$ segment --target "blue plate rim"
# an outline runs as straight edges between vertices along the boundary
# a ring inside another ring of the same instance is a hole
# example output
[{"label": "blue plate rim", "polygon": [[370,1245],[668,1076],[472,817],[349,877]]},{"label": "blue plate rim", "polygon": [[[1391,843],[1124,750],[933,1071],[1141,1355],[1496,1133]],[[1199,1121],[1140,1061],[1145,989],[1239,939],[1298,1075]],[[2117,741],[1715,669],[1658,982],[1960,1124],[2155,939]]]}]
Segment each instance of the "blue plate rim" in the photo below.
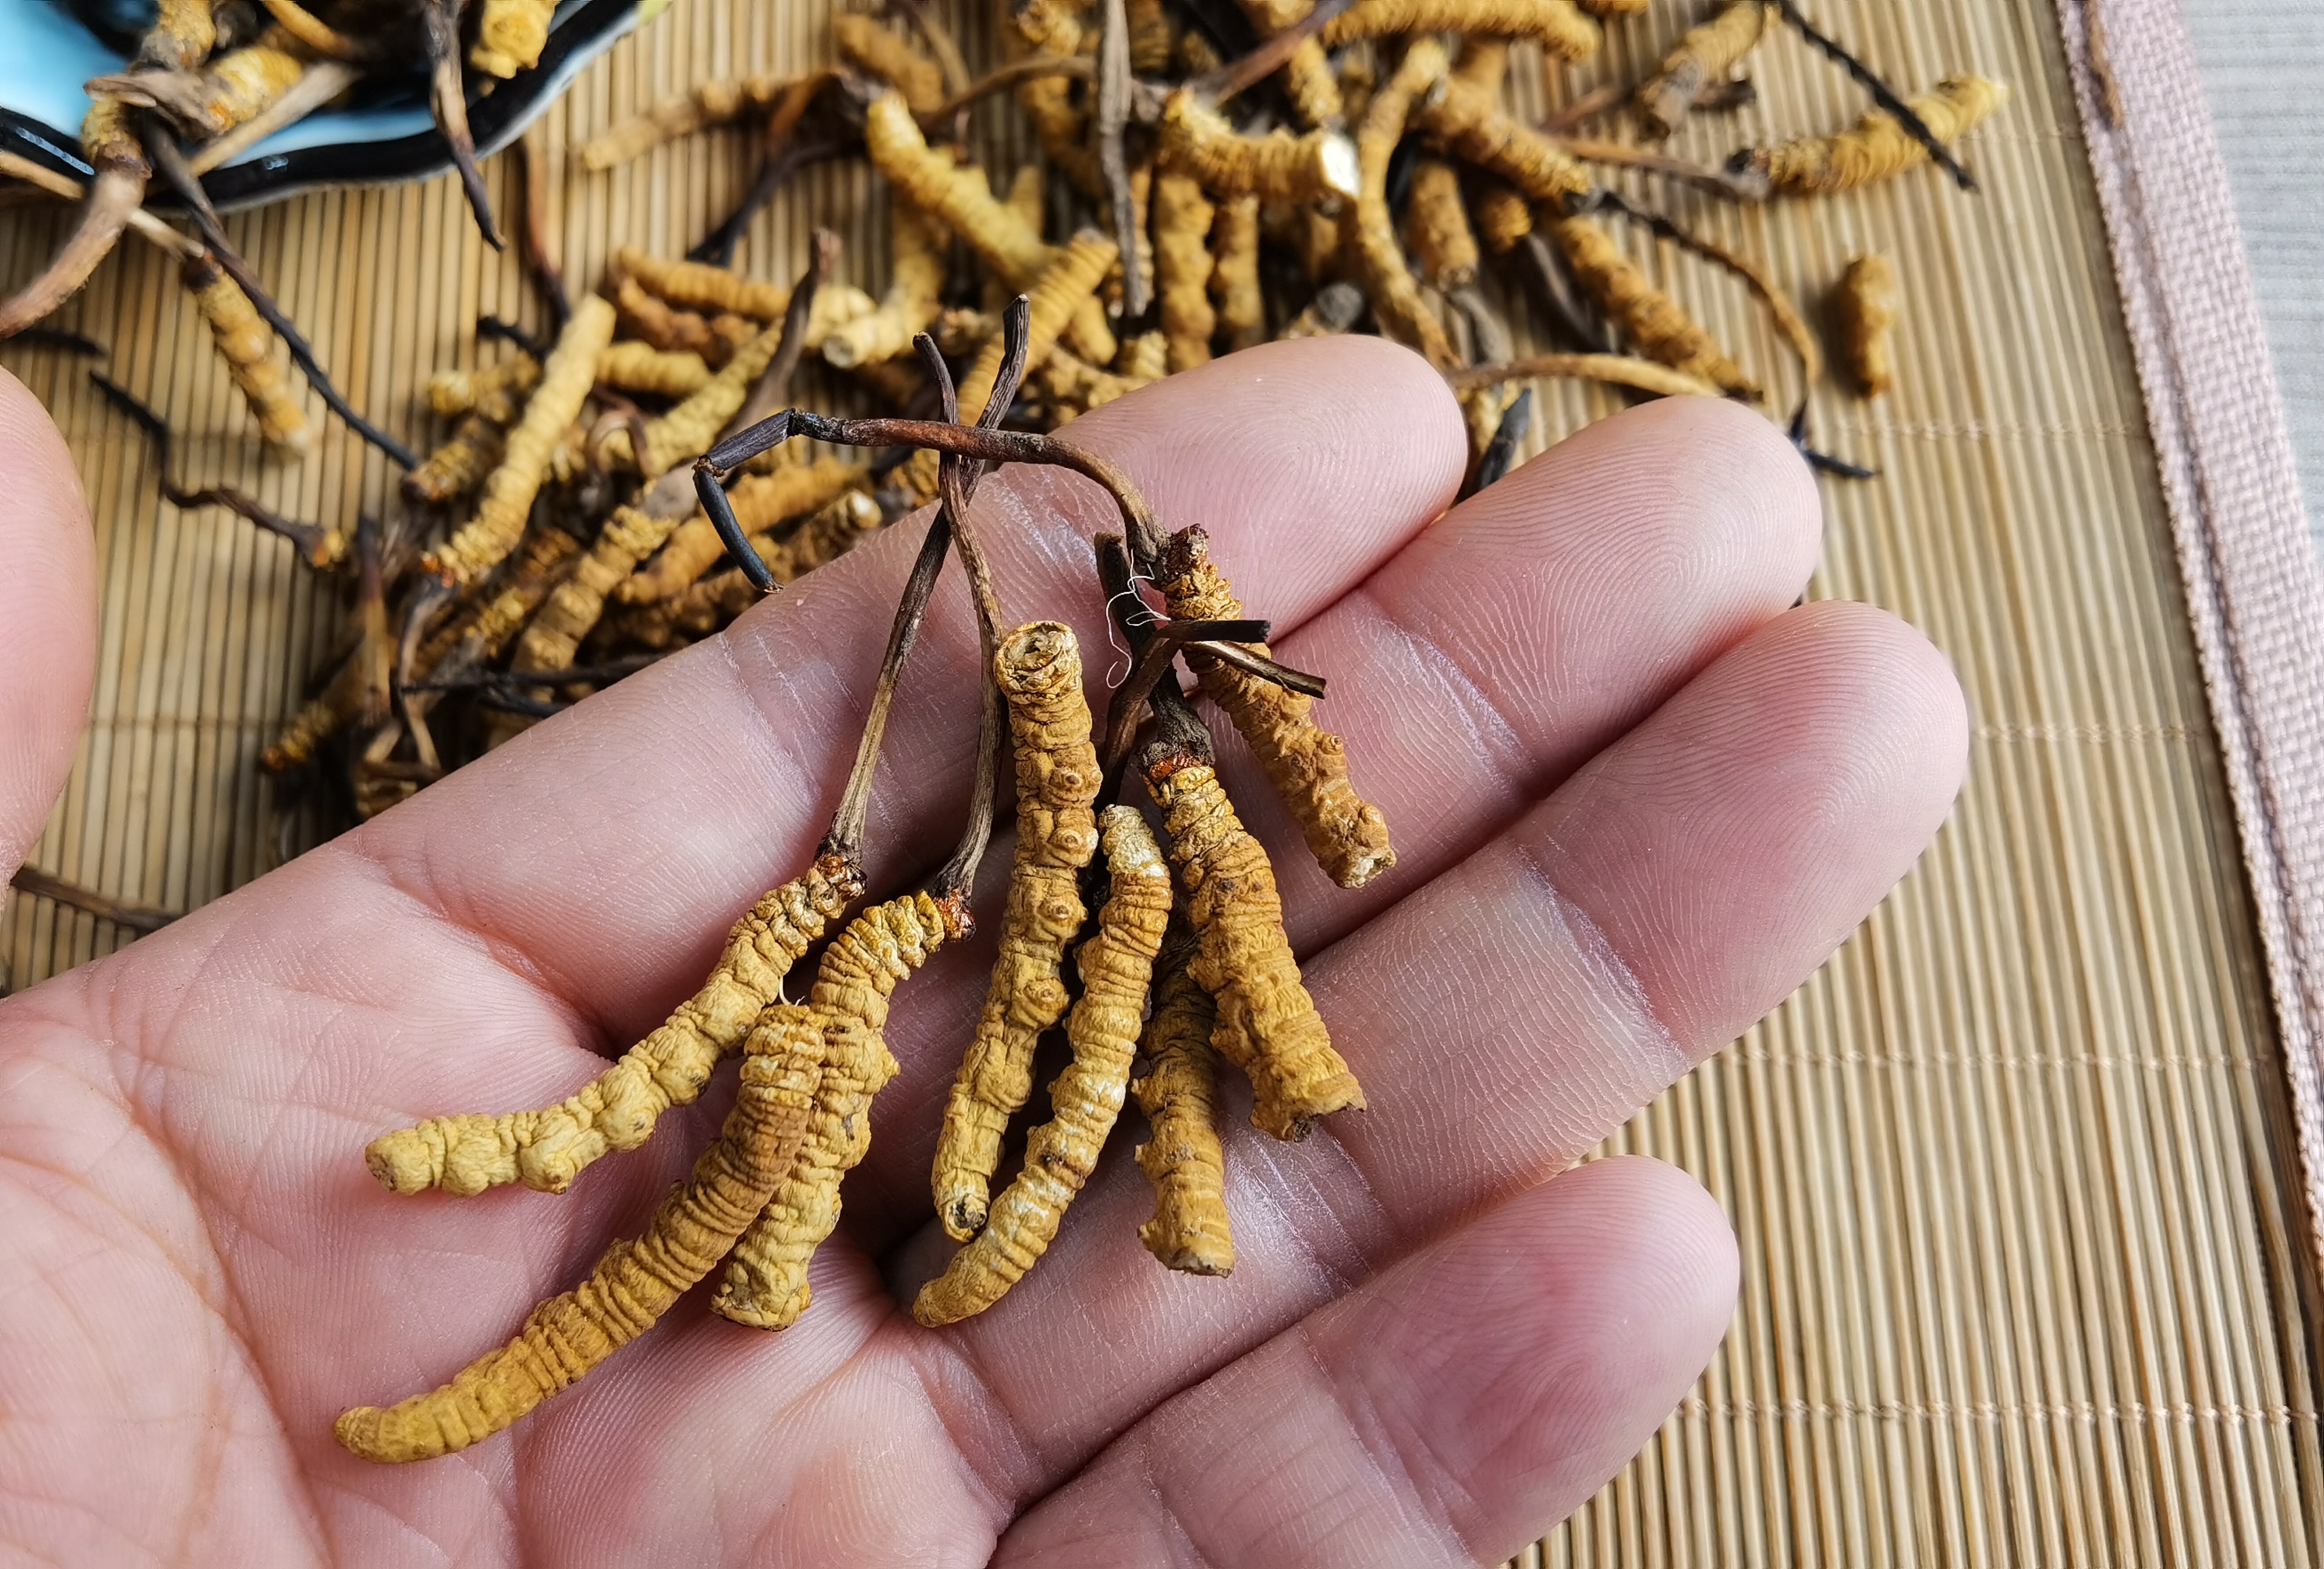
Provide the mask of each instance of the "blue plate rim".
[{"label": "blue plate rim", "polygon": [[[262,205],[322,186],[392,184],[431,178],[452,168],[448,144],[432,126],[422,133],[383,140],[327,143],[275,152],[263,151],[202,176],[204,190],[221,211]],[[537,64],[470,100],[469,120],[481,157],[508,146],[552,102],[580,70],[660,5],[654,0],[586,0],[558,21]],[[94,173],[79,152],[78,128],[67,133],[32,116],[0,106],[0,148],[81,181]],[[150,206],[167,212],[176,207],[158,191]]]}]

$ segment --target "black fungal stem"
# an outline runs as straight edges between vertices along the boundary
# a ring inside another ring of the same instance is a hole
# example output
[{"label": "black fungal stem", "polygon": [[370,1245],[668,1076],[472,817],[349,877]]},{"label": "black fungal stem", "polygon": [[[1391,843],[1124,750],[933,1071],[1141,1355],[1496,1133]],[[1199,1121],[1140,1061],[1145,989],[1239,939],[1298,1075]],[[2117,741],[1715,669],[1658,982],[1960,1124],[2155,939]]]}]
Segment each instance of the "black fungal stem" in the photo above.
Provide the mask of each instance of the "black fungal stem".
[{"label": "black fungal stem", "polygon": [[406,447],[359,414],[330,381],[303,336],[263,286],[248,263],[227,240],[217,213],[167,125],[149,114],[144,117],[143,140],[154,166],[185,204],[217,263],[235,281],[260,316],[275,330],[315,391],[351,429],[407,471],[419,466],[420,459]]}]

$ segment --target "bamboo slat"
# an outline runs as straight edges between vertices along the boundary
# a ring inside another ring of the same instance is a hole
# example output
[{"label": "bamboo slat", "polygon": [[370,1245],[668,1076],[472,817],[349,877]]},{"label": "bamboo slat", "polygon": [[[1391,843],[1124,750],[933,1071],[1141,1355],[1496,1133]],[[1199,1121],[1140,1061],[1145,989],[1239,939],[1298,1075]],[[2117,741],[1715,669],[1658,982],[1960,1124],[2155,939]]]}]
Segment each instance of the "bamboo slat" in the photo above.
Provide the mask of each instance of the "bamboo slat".
[{"label": "bamboo slat", "polygon": [[[1713,1192],[1739,1231],[1745,1280],[1732,1334],[1687,1401],[1626,1472],[1523,1558],[1527,1564],[2311,1564],[2324,1491],[2312,1350],[2317,1323],[2257,941],[2054,14],[2024,0],[1825,0],[1817,19],[1908,87],[1969,68],[2010,80],[2015,97],[1962,148],[1985,190],[1969,198],[1927,171],[1861,194],[1744,209],[1627,178],[1706,234],[1758,256],[1812,308],[1861,250],[1895,254],[1905,298],[1897,392],[1869,406],[1829,383],[1813,399],[1817,442],[1883,472],[1869,484],[1826,483],[1826,553],[1812,593],[1881,603],[1924,629],[1956,662],[1976,714],[1971,782],[1956,814],[1918,870],[1808,987],[1608,1141],[1679,1163]],[[87,387],[82,362],[0,346],[0,359],[50,403],[79,457],[101,546],[103,647],[88,736],[32,864],[126,900],[183,909],[249,879],[310,842],[323,816],[259,779],[255,754],[340,631],[338,608],[282,545],[232,518],[161,506],[141,444]],[[432,371],[471,361],[476,315],[534,316],[515,263],[480,246],[448,178],[416,189],[317,193],[228,222],[353,396],[401,435],[426,435],[414,393]],[[598,130],[709,75],[798,68],[830,56],[824,7],[686,0],[589,69],[544,122],[567,278],[586,283],[616,244],[676,255],[742,192],[752,170],[745,132],[711,133],[604,175],[579,173],[571,152]],[[388,472],[335,430],[299,468],[271,468],[164,263],[130,245],[57,321],[112,346],[108,372],[171,414],[189,475],[244,485],[286,513],[338,519],[389,502]],[[1851,123],[1862,100],[1840,73],[1786,34],[1753,56],[1758,105],[1686,126],[1672,151],[1714,162],[1745,141]],[[756,274],[786,277],[802,262],[811,220],[842,228],[849,280],[878,287],[887,238],[859,167],[816,169],[754,226],[738,259]],[[1646,68],[1698,8],[1658,0],[1645,20],[1612,23],[1601,59],[1550,71],[1522,44],[1510,79],[1530,112]],[[1733,281],[1632,234],[1634,252],[1780,390],[1792,384],[1778,339]],[[19,894],[0,917],[0,963],[19,987],[113,948],[126,934]],[[1618,406],[1606,390],[1562,382],[1540,386],[1534,449]],[[0,216],[0,278],[28,276],[63,219]],[[979,115],[987,164],[1005,174],[1024,154],[1010,115]],[[501,211],[517,212],[512,158],[486,167]],[[980,64],[994,44],[960,5],[956,27]]]}]

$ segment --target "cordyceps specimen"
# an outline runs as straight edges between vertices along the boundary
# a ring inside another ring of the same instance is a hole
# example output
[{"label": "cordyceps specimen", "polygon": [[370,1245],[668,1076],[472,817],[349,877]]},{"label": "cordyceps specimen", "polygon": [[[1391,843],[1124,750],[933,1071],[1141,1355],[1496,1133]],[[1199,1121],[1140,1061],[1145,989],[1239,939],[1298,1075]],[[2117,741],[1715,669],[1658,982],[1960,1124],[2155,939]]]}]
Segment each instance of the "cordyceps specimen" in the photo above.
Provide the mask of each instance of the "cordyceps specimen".
[{"label": "cordyceps specimen", "polygon": [[[1163,939],[1172,904],[1170,877],[1150,829],[1134,807],[1113,806],[1104,815],[1103,837],[1111,883],[1094,933],[1077,951],[1076,963],[1084,990],[1066,1024],[1073,1059],[1050,1087],[1052,1119],[1029,1132],[1021,1170],[983,1216],[982,1230],[955,1255],[942,1277],[922,1288],[913,1309],[918,1322],[931,1327],[957,1321],[989,1307],[1032,1267],[1053,1240],[1066,1207],[1090,1177],[1125,1099],[1156,955]],[[1018,631],[1017,638],[1045,630],[1038,624]]]},{"label": "cordyceps specimen", "polygon": [[[1359,888],[1396,863],[1382,813],[1357,794],[1349,777],[1345,749],[1339,737],[1315,725],[1311,716],[1314,698],[1194,647],[1185,655],[1206,694],[1227,714],[1251,749],[1325,872],[1342,887]],[[1244,614],[1230,584],[1209,558],[1209,537],[1198,527],[1189,527],[1170,537],[1155,578],[1176,620],[1231,621]]]},{"label": "cordyceps specimen", "polygon": [[1216,1002],[1189,969],[1200,945],[1182,909],[1175,911],[1154,964],[1151,1011],[1139,1047],[1150,1066],[1130,1087],[1150,1122],[1151,1137],[1135,1151],[1135,1159],[1156,1190],[1155,1215],[1139,1229],[1139,1240],[1167,1268],[1193,1274],[1226,1275],[1233,1269],[1234,1251],[1223,1195],[1224,1171],[1217,1053],[1211,1042],[1216,1021]]},{"label": "cordyceps specimen", "polygon": [[760,1210],[798,1154],[808,1127],[810,1101],[823,1075],[821,1021],[809,1007],[779,1004],[749,1036],[737,1099],[716,1140],[696,1162],[691,1177],[664,1202],[641,1239],[613,1243],[581,1286],[537,1306],[508,1345],[478,1359],[446,1385],[387,1407],[359,1407],[343,1412],[334,1424],[335,1437],[354,1454],[375,1462],[401,1463],[454,1454],[507,1427],[643,1332],[714,1267]]},{"label": "cordyceps specimen", "polygon": [[1019,837],[1000,934],[999,952],[982,1015],[947,1103],[936,1158],[934,1183],[936,1213],[948,1235],[964,1242],[985,1223],[990,1179],[997,1169],[1005,1124],[1029,1095],[1035,1047],[1040,1036],[1064,1015],[1068,999],[1062,974],[1064,954],[1087,917],[1076,883],[1099,844],[1093,805],[1102,783],[1077,646],[1070,628],[1041,622],[1019,628],[1001,641],[993,672],[1005,699],[1014,744]]},{"label": "cordyceps specimen", "polygon": [[[1021,296],[1003,313],[1003,348],[980,424],[962,425],[948,368],[930,338],[918,343],[945,421],[846,420],[786,409],[717,444],[691,471],[706,515],[751,581],[773,582],[727,500],[725,481],[798,433],[851,446],[909,446],[938,453],[941,503],[907,582],[842,803],[807,873],[765,896],[738,924],[709,979],[661,1028],[566,1102],[537,1112],[436,1118],[374,1141],[366,1161],[392,1191],[473,1194],[512,1180],[561,1192],[598,1156],[639,1146],[668,1106],[694,1100],[721,1057],[741,1048],[742,1090],[721,1135],[638,1241],[615,1243],[581,1286],[535,1308],[513,1340],[437,1389],[389,1407],[350,1409],[334,1429],[343,1445],[364,1458],[394,1463],[454,1453],[507,1426],[637,1336],[724,1260],[713,1310],[741,1324],[779,1330],[809,1307],[808,1263],[839,1221],[843,1179],[868,1151],[872,1099],[898,1070],[883,1038],[893,988],[969,927],[968,890],[991,834],[1004,729],[1013,738],[1020,844],[988,1008],[948,1112],[936,1191],[966,1244],[914,1307],[922,1324],[946,1324],[991,1307],[1040,1259],[1092,1173],[1128,1095],[1142,1041],[1154,1066],[1138,1090],[1157,1133],[1139,1156],[1162,1196],[1143,1240],[1169,1269],[1216,1276],[1231,1269],[1214,1049],[1251,1075],[1262,1128],[1295,1139],[1323,1116],[1364,1103],[1297,977],[1264,851],[1241,828],[1213,771],[1209,738],[1169,670],[1178,653],[1312,696],[1322,683],[1277,664],[1263,650],[1268,625],[1235,615],[1134,614],[1120,537],[1100,536],[1100,585],[1136,652],[1106,731],[1115,749],[1134,741],[1142,710],[1157,715],[1139,771],[1167,813],[1167,846],[1133,806],[1093,807],[1106,785],[1073,632],[1050,621],[1000,631],[999,594],[967,509],[983,465],[1019,461],[1068,466],[1106,487],[1149,569],[1169,556],[1215,606],[1232,600],[1185,536],[1167,537],[1127,475],[1109,461],[1057,438],[997,428],[1022,381],[1034,336],[1032,303]],[[784,997],[787,974],[862,890],[862,844],[872,778],[898,682],[946,555],[955,550],[969,579],[984,656],[979,761],[961,845],[927,889],[872,906],[831,938],[804,1002]],[[1051,1118],[1031,1131],[1022,1166],[988,1202],[1006,1118],[1027,1096],[1033,1040],[1063,1014],[1073,1061],[1050,1087]],[[1102,842],[1107,879],[1092,923],[1079,879]],[[1184,911],[1151,1029],[1147,1004],[1176,909]],[[1071,1008],[1060,970],[1067,952],[1081,986]],[[1311,731],[1303,701],[1283,734]]]}]

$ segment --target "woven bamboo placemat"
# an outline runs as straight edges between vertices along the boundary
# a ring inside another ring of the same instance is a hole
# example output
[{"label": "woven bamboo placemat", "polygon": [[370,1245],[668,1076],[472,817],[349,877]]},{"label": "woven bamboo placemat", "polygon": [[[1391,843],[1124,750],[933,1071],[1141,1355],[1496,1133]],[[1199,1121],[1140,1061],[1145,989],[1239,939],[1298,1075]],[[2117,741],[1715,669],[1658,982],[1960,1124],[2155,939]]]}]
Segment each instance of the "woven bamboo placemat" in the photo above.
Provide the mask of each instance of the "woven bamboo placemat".
[{"label": "woven bamboo placemat", "polygon": [[[1654,1103],[1609,1144],[1677,1162],[1716,1194],[1738,1229],[1746,1272],[1736,1325],[1705,1378],[1643,1455],[1526,1560],[1561,1564],[2310,1564],[2324,1492],[2314,1374],[2315,1286],[2261,951],[2056,15],[2024,0],[1827,0],[1819,19],[1907,85],[1970,68],[2010,80],[2015,98],[1963,148],[1985,190],[1968,198],[1928,173],[1806,208],[1724,209],[1679,193],[1665,203],[1816,301],[1858,251],[1895,253],[1907,297],[1899,392],[1872,406],[1827,386],[1814,402],[1819,442],[1883,470],[1877,482],[1826,485],[1826,556],[1812,593],[1881,603],[1924,629],[1956,661],[1976,714],[1972,781],[1936,847],[1837,958],[1771,1018]],[[4,346],[0,359],[49,402],[79,457],[101,548],[103,644],[88,737],[32,865],[130,900],[181,909],[217,896],[311,842],[319,817],[258,777],[255,755],[340,629],[331,590],[237,519],[161,505],[144,448],[88,388],[82,362]],[[401,435],[425,438],[413,392],[433,370],[473,361],[475,316],[532,310],[513,262],[483,250],[447,179],[419,189],[313,194],[228,223],[355,399]],[[111,346],[107,372],[170,414],[188,474],[244,485],[288,514],[336,519],[389,504],[386,467],[335,431],[300,467],[270,467],[166,266],[131,246],[57,320]],[[542,126],[553,168],[595,131],[702,78],[827,59],[824,7],[685,0],[586,71]],[[591,281],[615,243],[676,255],[742,193],[752,164],[741,134],[685,141],[610,175],[560,174],[551,201],[570,279]],[[1676,151],[1713,160],[1745,138],[1849,124],[1861,102],[1841,77],[1786,35],[1754,57],[1761,106],[1684,132]],[[885,230],[857,168],[814,170],[751,231],[739,261],[768,277],[797,270],[811,217],[841,228],[855,281],[882,275]],[[0,918],[0,962],[23,987],[127,940],[108,924],[16,893]],[[1658,1],[1646,20],[1614,24],[1605,55],[1544,89],[1529,50],[1515,73],[1531,109],[1646,65],[1697,8]],[[1781,366],[1781,349],[1738,289],[1641,245],[1748,364]],[[0,219],[0,278],[26,277],[54,242],[58,219]],[[1535,447],[1609,411],[1603,393],[1549,384]],[[987,160],[1012,169],[1022,151],[996,115]],[[505,158],[488,167],[500,210],[516,210]],[[964,10],[956,22],[976,60],[991,40]]]}]

